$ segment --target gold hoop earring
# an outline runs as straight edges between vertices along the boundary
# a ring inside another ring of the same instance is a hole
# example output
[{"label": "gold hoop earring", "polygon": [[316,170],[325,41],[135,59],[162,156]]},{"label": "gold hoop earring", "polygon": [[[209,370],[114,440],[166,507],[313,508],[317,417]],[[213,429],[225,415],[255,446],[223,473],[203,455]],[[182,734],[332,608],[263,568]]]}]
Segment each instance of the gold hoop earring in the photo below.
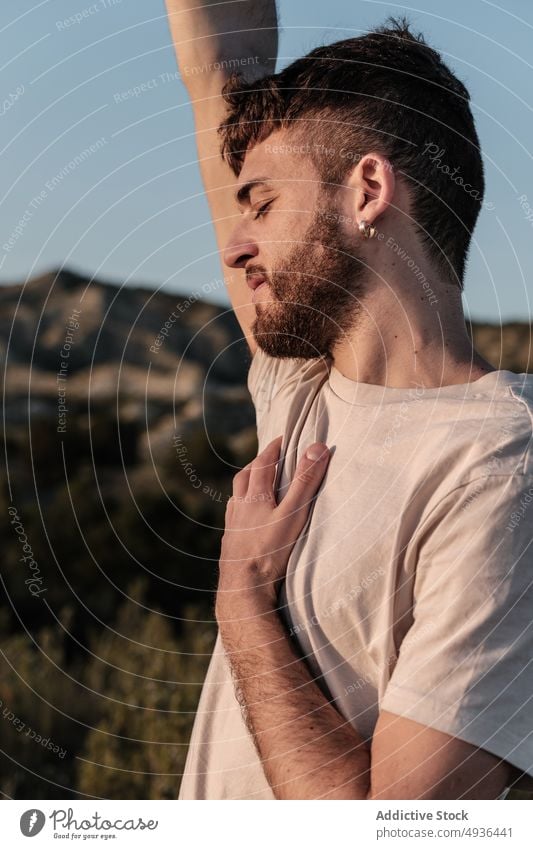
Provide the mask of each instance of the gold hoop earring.
[{"label": "gold hoop earring", "polygon": [[377,236],[377,230],[373,225],[369,225],[367,221],[363,219],[359,223],[358,227],[359,231],[363,236],[363,237],[368,239]]}]

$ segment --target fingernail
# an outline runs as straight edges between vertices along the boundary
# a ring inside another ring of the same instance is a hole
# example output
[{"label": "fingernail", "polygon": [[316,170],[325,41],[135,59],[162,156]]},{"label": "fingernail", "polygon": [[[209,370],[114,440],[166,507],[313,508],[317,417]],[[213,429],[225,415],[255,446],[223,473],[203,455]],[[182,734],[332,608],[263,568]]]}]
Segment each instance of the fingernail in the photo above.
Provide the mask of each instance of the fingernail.
[{"label": "fingernail", "polygon": [[328,447],[321,443],[315,443],[308,448],[306,452],[307,458],[316,461],[325,458],[329,453]]}]

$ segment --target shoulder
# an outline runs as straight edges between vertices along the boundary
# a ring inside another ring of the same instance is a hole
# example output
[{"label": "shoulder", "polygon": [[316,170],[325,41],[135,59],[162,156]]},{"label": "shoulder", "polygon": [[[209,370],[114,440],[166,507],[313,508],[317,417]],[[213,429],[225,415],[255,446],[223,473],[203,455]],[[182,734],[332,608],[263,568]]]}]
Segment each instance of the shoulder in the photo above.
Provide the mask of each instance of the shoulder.
[{"label": "shoulder", "polygon": [[458,398],[454,400],[455,407],[445,411],[443,424],[449,427],[449,415],[453,413],[454,420],[446,441],[448,450],[443,452],[443,457],[449,465],[449,473],[443,476],[443,485],[440,489],[440,496],[457,487],[463,488],[490,477],[510,477],[533,476],[533,375],[515,373],[508,371],[497,371],[489,375],[482,391],[473,393],[464,399]]},{"label": "shoulder", "polygon": [[278,396],[292,394],[299,391],[308,391],[311,384],[321,385],[329,376],[330,359],[323,357],[309,359],[299,358],[281,358],[269,356],[259,346],[254,352],[248,374],[247,385],[257,413],[263,413],[269,410],[271,404]]},{"label": "shoulder", "polygon": [[474,479],[491,475],[516,476],[533,476],[533,455],[532,451],[533,433],[533,375],[525,374],[517,374],[507,371],[501,371],[502,389],[487,399],[487,407],[480,431],[478,444],[479,454],[468,475],[463,482],[470,482]]}]

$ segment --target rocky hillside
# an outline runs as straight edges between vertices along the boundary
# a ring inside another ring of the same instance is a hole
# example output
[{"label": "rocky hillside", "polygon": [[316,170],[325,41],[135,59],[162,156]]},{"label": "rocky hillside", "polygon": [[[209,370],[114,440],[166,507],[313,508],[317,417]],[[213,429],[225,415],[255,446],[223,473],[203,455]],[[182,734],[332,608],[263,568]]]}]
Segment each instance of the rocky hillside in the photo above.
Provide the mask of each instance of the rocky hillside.
[{"label": "rocky hillside", "polygon": [[[55,606],[71,603],[74,591],[104,619],[113,611],[129,581],[147,571],[151,576],[149,600],[177,613],[186,598],[208,599],[198,593],[213,588],[221,525],[233,475],[256,451],[255,415],[246,386],[249,355],[232,312],[203,301],[136,288],[124,288],[64,271],[40,276],[26,284],[0,287],[0,337],[5,368],[5,472],[0,475],[0,514],[13,501],[49,577],[47,600]],[[31,600],[18,575],[20,552],[8,529],[8,570],[13,576],[13,597],[23,611]],[[77,613],[80,627],[85,616],[82,607]],[[37,621],[45,611],[41,609],[31,615]],[[106,577],[102,592],[101,571]]]},{"label": "rocky hillside", "polygon": [[[176,461],[176,437],[203,444],[204,460],[210,468],[225,473],[247,461],[255,445],[254,416],[246,386],[249,357],[232,312],[193,297],[186,298],[141,288],[120,287],[63,270],[34,278],[26,284],[0,287],[0,350],[6,363],[5,382],[6,439],[8,462],[25,499],[33,490],[32,463],[42,466],[41,495],[62,476],[60,468],[49,468],[54,463],[62,464],[62,449],[70,459],[70,471],[84,459],[101,467],[104,486],[113,480],[110,470],[128,466],[130,477],[142,479],[144,486],[159,486],[151,467]],[[530,325],[516,323],[503,326],[471,325],[476,346],[495,366],[520,372],[532,367]]]},{"label": "rocky hillside", "polygon": [[[27,404],[37,416],[58,416],[58,387],[63,383],[70,413],[74,415],[98,408],[111,413],[117,404],[128,422],[137,421],[141,432],[170,413],[178,413],[182,424],[196,420],[202,413],[197,401],[203,402],[208,420],[229,433],[235,433],[235,420],[231,408],[249,404],[245,384],[249,359],[244,345],[239,339],[238,325],[231,312],[191,296],[187,298],[142,288],[120,287],[66,271],[48,273],[21,285],[0,286],[0,353],[7,364],[5,389],[8,422],[16,422],[26,415]],[[524,323],[501,325],[471,324],[476,346],[495,366],[521,372],[532,368],[530,324]],[[146,435],[139,434],[139,459],[146,456]]]},{"label": "rocky hillside", "polygon": [[513,322],[502,325],[482,324],[473,322],[468,324],[476,349],[490,362],[496,367],[520,373],[533,371],[532,330],[530,323]]},{"label": "rocky hillside", "polygon": [[164,453],[174,432],[195,430],[199,424],[216,436],[224,432],[233,443],[240,430],[254,424],[245,383],[248,360],[246,346],[238,340],[238,326],[231,312],[202,301],[136,288],[121,288],[65,271],[34,278],[28,284],[0,287],[0,341],[7,364],[5,389],[8,433],[13,438],[30,410],[32,420],[55,422],[66,442],[70,427],[81,415],[118,421],[125,463],[140,462]]}]

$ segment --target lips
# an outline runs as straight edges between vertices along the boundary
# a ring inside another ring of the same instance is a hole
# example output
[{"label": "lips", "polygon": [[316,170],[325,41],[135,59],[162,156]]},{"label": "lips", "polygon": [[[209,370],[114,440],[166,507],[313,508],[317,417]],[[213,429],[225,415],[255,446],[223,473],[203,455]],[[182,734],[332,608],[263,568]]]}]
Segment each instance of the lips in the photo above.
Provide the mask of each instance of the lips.
[{"label": "lips", "polygon": [[247,276],[246,281],[249,288],[254,291],[262,284],[267,282],[265,276],[260,274],[252,274]]},{"label": "lips", "polygon": [[251,297],[252,303],[255,303],[257,294],[262,290],[268,289],[268,283],[265,281],[262,283],[256,288],[252,291],[252,293]]}]

